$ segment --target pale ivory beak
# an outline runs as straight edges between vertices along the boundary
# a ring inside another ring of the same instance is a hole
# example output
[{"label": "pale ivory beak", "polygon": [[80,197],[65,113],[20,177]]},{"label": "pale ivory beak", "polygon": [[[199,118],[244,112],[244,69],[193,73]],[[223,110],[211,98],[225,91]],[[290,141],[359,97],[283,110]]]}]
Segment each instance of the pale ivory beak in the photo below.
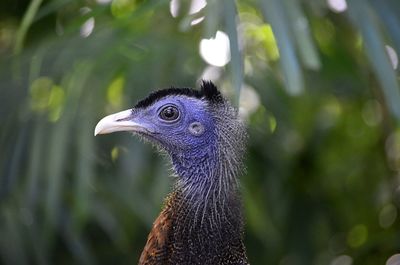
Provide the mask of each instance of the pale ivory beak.
[{"label": "pale ivory beak", "polygon": [[94,134],[95,136],[99,134],[106,134],[119,131],[141,131],[145,128],[139,124],[130,120],[130,118],[132,115],[132,110],[130,109],[128,110],[123,111],[113,114],[109,115],[100,120],[97,124],[95,128]]}]

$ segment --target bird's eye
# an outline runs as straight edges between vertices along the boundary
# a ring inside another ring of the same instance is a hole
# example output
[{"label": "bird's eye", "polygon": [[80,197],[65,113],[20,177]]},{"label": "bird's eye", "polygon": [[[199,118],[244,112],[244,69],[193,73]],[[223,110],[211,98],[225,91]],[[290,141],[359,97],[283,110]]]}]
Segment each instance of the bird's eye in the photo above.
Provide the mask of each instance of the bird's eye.
[{"label": "bird's eye", "polygon": [[179,117],[179,112],[177,108],[177,107],[170,105],[165,107],[160,111],[159,115],[162,120],[169,121],[174,121],[178,119]]}]

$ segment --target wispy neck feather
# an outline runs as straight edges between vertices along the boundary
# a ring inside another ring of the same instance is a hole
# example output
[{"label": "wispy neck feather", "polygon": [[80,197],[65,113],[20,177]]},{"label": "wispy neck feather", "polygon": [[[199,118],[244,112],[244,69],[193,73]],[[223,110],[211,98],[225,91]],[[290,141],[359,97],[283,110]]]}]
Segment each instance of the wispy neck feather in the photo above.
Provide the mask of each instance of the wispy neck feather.
[{"label": "wispy neck feather", "polygon": [[241,210],[232,208],[232,204],[236,205],[238,201],[238,188],[239,184],[238,179],[243,170],[243,158],[247,136],[245,130],[244,125],[238,120],[236,111],[226,102],[217,107],[210,108],[215,125],[214,134],[214,143],[208,146],[196,155],[181,155],[172,157],[174,168],[178,177],[176,189],[182,194],[182,199],[187,207],[193,208],[195,214],[193,221],[202,223],[206,221],[213,226],[218,226],[222,223],[226,222],[230,215],[236,215]]}]

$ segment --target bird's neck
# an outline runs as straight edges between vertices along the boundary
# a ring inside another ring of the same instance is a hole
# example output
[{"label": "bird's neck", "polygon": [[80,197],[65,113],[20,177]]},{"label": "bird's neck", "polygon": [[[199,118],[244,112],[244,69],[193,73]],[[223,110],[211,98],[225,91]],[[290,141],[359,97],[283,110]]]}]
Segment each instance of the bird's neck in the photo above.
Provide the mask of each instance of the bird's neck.
[{"label": "bird's neck", "polygon": [[[218,213],[224,213],[228,215],[221,219],[222,223],[216,225],[217,212],[208,207],[195,209],[180,191],[176,190],[169,195],[166,201],[166,205],[154,223],[147,242],[140,259],[139,265],[158,264],[174,265],[193,264],[211,265],[218,264],[248,264],[244,245],[242,240],[243,230],[242,219],[240,213],[239,199],[234,200],[229,203],[230,210],[224,210]],[[228,208],[228,204],[224,205]]]},{"label": "bird's neck", "polygon": [[172,155],[173,168],[177,176],[176,190],[180,192],[185,200],[194,207],[198,207],[198,205],[203,203],[218,204],[231,199],[236,196],[238,189],[238,179],[242,165],[238,165],[238,161],[234,164],[216,147],[203,148],[201,152],[196,152],[188,154],[178,155]]}]

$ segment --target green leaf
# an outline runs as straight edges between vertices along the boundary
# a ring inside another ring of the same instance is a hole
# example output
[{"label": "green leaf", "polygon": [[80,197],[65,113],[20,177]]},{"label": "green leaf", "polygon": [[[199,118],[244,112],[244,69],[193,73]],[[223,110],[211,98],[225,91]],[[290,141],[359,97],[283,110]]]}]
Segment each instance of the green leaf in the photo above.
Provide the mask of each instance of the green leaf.
[{"label": "green leaf", "polygon": [[349,14],[352,22],[360,31],[365,43],[365,51],[379,82],[380,82],[385,96],[386,102],[390,110],[396,118],[396,119],[400,121],[400,90],[395,73],[385,50],[383,38],[379,30],[375,15],[369,4],[364,1],[358,0],[348,0],[349,10]]},{"label": "green leaf", "polygon": [[298,95],[303,89],[304,84],[303,77],[298,60],[295,49],[293,38],[290,32],[289,21],[282,2],[279,0],[260,0],[262,10],[267,21],[271,24],[279,49],[280,57],[283,73],[284,73],[285,87],[290,95]]},{"label": "green leaf", "polygon": [[314,70],[320,69],[321,65],[315,45],[311,34],[308,20],[305,15],[302,9],[298,0],[284,0],[285,7],[287,11],[289,23],[299,55],[304,65],[308,68]]},{"label": "green leaf", "polygon": [[230,72],[233,85],[235,93],[235,100],[234,105],[238,107],[240,92],[243,80],[243,74],[242,57],[238,41],[238,37],[236,21],[237,15],[236,9],[235,2],[231,0],[224,0],[224,4],[225,26],[229,37],[231,58],[229,65]]}]

